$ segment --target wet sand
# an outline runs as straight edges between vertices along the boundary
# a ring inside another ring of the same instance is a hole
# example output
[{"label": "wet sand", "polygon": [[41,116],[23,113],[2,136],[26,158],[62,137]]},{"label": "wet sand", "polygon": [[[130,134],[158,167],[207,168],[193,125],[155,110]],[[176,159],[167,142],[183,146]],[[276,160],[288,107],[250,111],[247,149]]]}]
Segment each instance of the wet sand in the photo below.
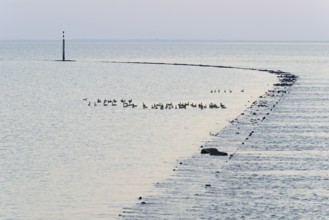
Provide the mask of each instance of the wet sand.
[{"label": "wet sand", "polygon": [[[177,165],[172,174],[167,180],[155,184],[154,190],[148,195],[141,195],[142,198],[136,198],[136,206],[124,208],[119,218],[128,219],[267,219],[271,218],[280,219],[321,219],[329,216],[329,206],[327,202],[329,198],[328,148],[328,106],[322,103],[328,101],[326,84],[315,78],[300,79],[292,87],[282,81],[274,85],[272,91],[268,91],[226,127],[207,140],[202,147],[214,147],[221,151],[227,152],[229,156],[223,157],[206,155],[196,152],[192,157],[178,160]],[[265,70],[259,70],[279,75],[290,74]]]}]

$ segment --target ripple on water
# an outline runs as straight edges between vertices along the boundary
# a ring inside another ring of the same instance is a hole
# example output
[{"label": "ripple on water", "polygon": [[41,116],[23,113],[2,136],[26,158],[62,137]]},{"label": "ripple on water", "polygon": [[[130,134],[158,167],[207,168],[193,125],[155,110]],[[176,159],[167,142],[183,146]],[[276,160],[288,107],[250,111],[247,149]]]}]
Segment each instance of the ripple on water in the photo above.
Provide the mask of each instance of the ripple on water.
[{"label": "ripple on water", "polygon": [[[265,109],[257,111],[258,115],[253,115],[253,110],[248,111],[231,125],[225,128],[207,144],[219,147],[223,146],[230,153],[235,152],[234,157],[227,162],[222,160],[215,161],[207,157],[197,156],[187,159],[182,163],[187,164],[188,169],[178,170],[179,174],[175,174],[163,184],[164,190],[145,199],[150,200],[150,205],[142,208],[138,206],[133,208],[130,214],[125,215],[126,219],[141,219],[148,215],[153,219],[164,217],[168,219],[187,218],[210,219],[214,218],[233,219],[245,218],[258,219],[280,218],[285,219],[311,219],[329,216],[329,207],[327,203],[329,196],[329,186],[327,182],[329,178],[328,147],[328,136],[326,132],[328,117],[322,117],[329,106],[322,103],[321,99],[311,99],[318,94],[310,94],[310,98],[304,96],[305,87],[300,83],[285,96],[262,122],[251,118],[266,114]],[[203,184],[210,184],[212,187],[205,188]],[[276,103],[275,98],[268,101]],[[251,137],[249,131],[253,131]],[[313,84],[314,89],[318,86]]]}]

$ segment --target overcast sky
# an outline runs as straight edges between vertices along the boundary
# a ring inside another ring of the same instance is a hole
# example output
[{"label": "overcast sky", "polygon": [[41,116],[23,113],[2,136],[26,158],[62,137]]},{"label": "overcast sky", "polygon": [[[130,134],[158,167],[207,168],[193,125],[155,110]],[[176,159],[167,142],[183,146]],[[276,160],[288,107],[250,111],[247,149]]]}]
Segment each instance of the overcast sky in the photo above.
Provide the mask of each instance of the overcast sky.
[{"label": "overcast sky", "polygon": [[59,39],[62,30],[66,31],[67,38],[76,39],[184,39],[191,40],[195,39],[212,40],[237,40],[318,41],[329,41],[329,0],[0,0],[0,40],[21,39]]}]

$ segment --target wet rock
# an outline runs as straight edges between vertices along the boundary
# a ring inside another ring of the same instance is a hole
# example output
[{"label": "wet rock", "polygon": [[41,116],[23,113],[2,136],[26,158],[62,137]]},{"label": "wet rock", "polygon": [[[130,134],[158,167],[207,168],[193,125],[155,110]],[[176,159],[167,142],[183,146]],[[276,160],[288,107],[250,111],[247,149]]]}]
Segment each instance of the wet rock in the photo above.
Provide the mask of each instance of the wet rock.
[{"label": "wet rock", "polygon": [[209,154],[213,156],[227,156],[229,155],[225,152],[221,152],[219,151],[215,148],[205,148],[201,150],[201,154]]}]

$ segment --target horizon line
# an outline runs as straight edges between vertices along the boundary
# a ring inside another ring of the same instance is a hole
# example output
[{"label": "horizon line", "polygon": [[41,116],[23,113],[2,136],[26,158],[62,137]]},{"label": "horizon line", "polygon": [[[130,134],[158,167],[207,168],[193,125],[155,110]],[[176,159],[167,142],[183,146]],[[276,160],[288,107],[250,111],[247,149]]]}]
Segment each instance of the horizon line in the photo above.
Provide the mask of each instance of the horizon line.
[{"label": "horizon line", "polygon": [[[124,42],[229,42],[239,42],[244,43],[242,42],[251,43],[277,43],[275,42],[282,43],[329,43],[329,40],[239,40],[207,39],[160,39],[154,38],[136,39],[132,38],[130,39],[119,39],[97,38],[66,38],[66,40],[71,41],[103,41]],[[55,39],[27,39],[21,38],[23,39],[0,39],[0,42],[13,42],[17,41],[36,42],[40,41],[47,42],[61,41],[62,39],[61,38]]]}]

